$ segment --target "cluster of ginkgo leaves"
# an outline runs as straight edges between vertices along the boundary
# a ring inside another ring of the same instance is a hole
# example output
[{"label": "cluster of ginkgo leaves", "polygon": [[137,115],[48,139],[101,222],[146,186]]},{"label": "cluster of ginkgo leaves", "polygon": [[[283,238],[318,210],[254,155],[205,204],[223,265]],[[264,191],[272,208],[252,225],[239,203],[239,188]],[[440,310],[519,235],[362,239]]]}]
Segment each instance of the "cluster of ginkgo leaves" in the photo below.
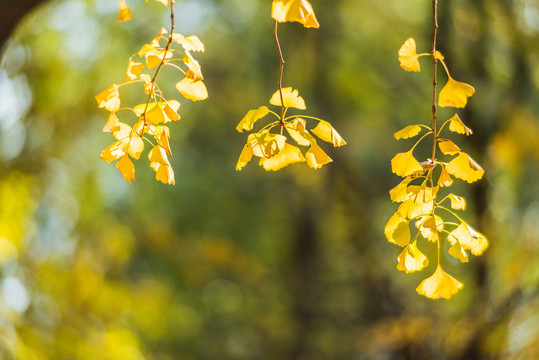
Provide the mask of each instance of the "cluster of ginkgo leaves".
[{"label": "cluster of ginkgo leaves", "polygon": [[[385,227],[385,234],[389,242],[405,247],[398,257],[397,269],[409,273],[419,271],[427,267],[429,260],[418,248],[419,236],[438,245],[438,256],[436,269],[433,275],[423,280],[417,288],[418,293],[432,299],[449,298],[462,288],[463,284],[444,271],[440,263],[441,238],[446,238],[450,246],[448,252],[451,256],[463,262],[468,262],[468,251],[477,256],[482,254],[488,246],[488,239],[472,227],[455,212],[466,209],[466,199],[451,192],[441,196],[441,188],[449,188],[453,183],[453,177],[472,183],[482,178],[484,171],[468,154],[464,152],[452,141],[441,136],[443,129],[460,134],[469,135],[473,133],[456,114],[444,122],[440,128],[436,129],[435,105],[434,107],[434,128],[421,124],[410,125],[395,133],[396,140],[412,138],[426,131],[415,143],[409,151],[397,154],[391,161],[392,171],[405,179],[390,191],[392,201],[401,203],[397,210],[391,217]],[[438,97],[438,105],[442,107],[465,108],[468,98],[476,92],[473,87],[465,83],[454,80],[449,73],[443,55],[439,52],[417,54],[415,41],[412,37],[403,44],[398,53],[401,67],[407,71],[420,72],[419,57],[427,56],[432,57],[443,65],[448,77],[447,83],[441,90]],[[413,155],[414,150],[429,134],[434,138],[432,158],[419,162]],[[436,145],[443,155],[444,159],[436,159]],[[417,231],[413,237],[410,229],[412,221]]]},{"label": "cluster of ginkgo leaves", "polygon": [[[302,110],[306,109],[305,102],[298,92],[291,87],[282,88],[282,72],[284,63],[276,31],[278,22],[299,22],[305,27],[319,28],[319,24],[314,13],[312,6],[307,0],[272,0],[272,17],[275,22],[274,35],[281,59],[281,65],[279,77],[279,88],[270,99],[270,104],[280,107],[280,114],[272,111],[266,106],[262,106],[257,109],[249,110],[245,117],[240,121],[236,128],[240,132],[252,130],[255,122],[269,114],[275,116],[276,120],[268,124],[255,133],[249,134],[236,166],[236,170],[241,170],[252,159],[253,155],[260,158],[259,163],[266,170],[276,171],[293,163],[305,162],[312,168],[317,169],[333,160],[322,150],[313,134],[322,140],[331,143],[336,147],[347,144],[329,122],[310,116],[286,116],[289,109],[294,108]],[[304,155],[299,147],[288,143],[283,128],[298,146],[309,147]],[[309,131],[307,127],[307,120],[318,121],[317,125]],[[271,131],[277,129],[276,133]]]},{"label": "cluster of ginkgo leaves", "polygon": [[[199,63],[193,58],[191,52],[202,52],[206,49],[197,36],[187,36],[174,32],[174,0],[155,0],[166,6],[170,6],[172,26],[170,32],[163,28],[151,42],[143,45],[141,49],[129,59],[125,80],[123,84],[113,84],[95,97],[99,107],[111,112],[102,131],[111,133],[117,139],[101,153],[101,158],[109,163],[118,159],[116,166],[128,182],[135,180],[135,168],[131,158],[138,160],[144,150],[145,141],[151,146],[148,156],[151,168],[156,172],[156,179],[167,184],[175,184],[174,173],[168,158],[172,153],[169,141],[170,133],[167,123],[181,119],[178,111],[180,104],[177,100],[166,100],[156,81],[160,70],[165,66],[172,67],[183,74],[183,79],[176,84],[176,88],[184,98],[194,101],[203,100],[208,97]],[[132,107],[122,106],[119,89],[125,85],[139,86],[144,93],[145,101]],[[120,0],[120,10],[118,21],[131,20],[131,12],[124,0]],[[130,118],[134,122],[133,126],[128,125],[124,120]],[[153,76],[143,71],[155,69]],[[178,49],[173,47],[178,44]]]}]

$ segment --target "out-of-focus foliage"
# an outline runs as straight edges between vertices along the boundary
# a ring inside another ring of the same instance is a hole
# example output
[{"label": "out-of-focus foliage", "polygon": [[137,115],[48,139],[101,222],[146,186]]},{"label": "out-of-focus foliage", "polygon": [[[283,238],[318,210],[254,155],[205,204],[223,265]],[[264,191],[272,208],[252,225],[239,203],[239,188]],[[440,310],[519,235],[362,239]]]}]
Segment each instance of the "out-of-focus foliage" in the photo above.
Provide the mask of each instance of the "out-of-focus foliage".
[{"label": "out-of-focus foliage", "polygon": [[[0,76],[0,359],[344,359],[363,358],[411,359],[537,358],[539,354],[539,241],[539,107],[538,7],[534,2],[486,0],[474,2],[440,1],[440,48],[455,79],[465,79],[478,91],[463,111],[464,123],[475,131],[473,137],[459,136],[460,146],[485,169],[485,181],[453,185],[469,202],[464,216],[491,240],[486,253],[464,265],[447,253],[445,270],[467,285],[449,301],[437,302],[418,296],[414,289],[424,276],[394,271],[399,250],[388,247],[381,230],[393,209],[386,192],[397,184],[388,162],[401,148],[390,134],[430,116],[430,74],[425,70],[411,77],[400,68],[395,52],[411,33],[420,45],[430,39],[430,1],[311,0],[321,29],[306,32],[300,24],[288,24],[280,33],[287,60],[284,84],[292,80],[313,113],[330,121],[348,141],[348,146],[327,152],[335,161],[316,171],[297,165],[270,174],[255,166],[236,172],[234,166],[245,139],[233,130],[251,104],[264,104],[275,89],[277,55],[271,35],[271,2],[238,0],[177,0],[177,31],[197,34],[207,47],[201,62],[210,98],[203,104],[182,104],[182,126],[170,128],[176,187],[155,183],[153,170],[141,167],[136,181],[128,185],[120,173],[96,156],[110,138],[100,131],[105,121],[93,98],[125,71],[126,59],[155,35],[155,24],[164,24],[162,3],[128,0],[134,21],[117,23],[118,2],[106,0],[54,0],[34,12],[22,24],[3,52]],[[175,92],[174,71],[163,70],[163,92]],[[437,265],[431,262],[425,271],[433,274]],[[441,109],[442,119],[453,115]]]}]

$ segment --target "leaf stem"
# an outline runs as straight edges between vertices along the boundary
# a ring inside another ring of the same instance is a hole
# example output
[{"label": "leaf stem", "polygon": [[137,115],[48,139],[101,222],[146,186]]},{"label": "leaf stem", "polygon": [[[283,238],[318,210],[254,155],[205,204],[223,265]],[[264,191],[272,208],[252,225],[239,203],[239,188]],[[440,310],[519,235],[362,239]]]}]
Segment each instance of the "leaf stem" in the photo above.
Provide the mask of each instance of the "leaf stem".
[{"label": "leaf stem", "polygon": [[280,121],[282,126],[284,126],[284,122],[285,110],[282,89],[282,80],[285,61],[284,60],[280,44],[278,37],[277,30],[278,24],[277,20],[274,20],[274,23],[273,36],[275,40],[277,47],[279,56],[280,64],[279,70],[278,87],[280,96],[281,104],[281,114]]}]

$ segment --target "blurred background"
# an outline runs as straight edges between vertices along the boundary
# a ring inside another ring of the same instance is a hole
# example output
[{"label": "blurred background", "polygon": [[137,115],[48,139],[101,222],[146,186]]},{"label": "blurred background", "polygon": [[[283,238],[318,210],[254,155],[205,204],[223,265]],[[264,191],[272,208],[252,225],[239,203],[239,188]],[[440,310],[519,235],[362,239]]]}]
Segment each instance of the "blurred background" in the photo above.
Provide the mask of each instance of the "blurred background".
[{"label": "blurred background", "polygon": [[[315,171],[300,163],[274,173],[266,172],[253,161],[240,173],[234,167],[247,137],[234,128],[247,111],[267,104],[277,84],[278,58],[273,38],[270,0],[176,0],[176,30],[186,35],[197,34],[206,45],[206,52],[198,55],[211,98],[195,104],[181,99],[173,87],[179,79],[173,72],[161,74],[165,94],[182,102],[181,121],[170,126],[176,186],[157,183],[144,155],[135,163],[137,179],[129,185],[115,167],[98,158],[113,136],[101,131],[109,113],[97,108],[94,96],[113,83],[122,83],[128,58],[169,24],[167,9],[155,1],[130,0],[133,21],[117,23],[118,2],[110,0],[46,0],[25,18],[3,47],[0,70],[0,359],[32,360],[313,359],[539,359],[539,2],[534,0],[456,0],[439,2],[439,46],[455,79],[472,84],[477,90],[460,116],[475,132],[469,137],[455,135],[454,140],[485,168],[485,178],[474,184],[455,184],[453,190],[470,201],[464,217],[491,240],[486,254],[463,265],[443,252],[444,269],[466,285],[450,301],[432,301],[416,294],[415,287],[434,271],[434,265],[417,274],[407,275],[395,269],[400,248],[387,242],[382,229],[396,207],[387,192],[401,180],[390,171],[390,158],[410,147],[406,141],[394,141],[393,132],[418,121],[430,125],[431,71],[411,74],[400,69],[396,52],[407,37],[415,37],[419,52],[429,52],[431,31],[431,0],[311,0],[321,27],[310,31],[295,23],[280,24],[279,31],[285,59],[284,86],[295,86],[308,104],[306,113],[329,120],[349,144],[339,150],[324,146],[335,162]],[[439,117],[445,120],[455,111],[441,109]],[[434,255],[434,247],[420,243],[427,254]]]}]

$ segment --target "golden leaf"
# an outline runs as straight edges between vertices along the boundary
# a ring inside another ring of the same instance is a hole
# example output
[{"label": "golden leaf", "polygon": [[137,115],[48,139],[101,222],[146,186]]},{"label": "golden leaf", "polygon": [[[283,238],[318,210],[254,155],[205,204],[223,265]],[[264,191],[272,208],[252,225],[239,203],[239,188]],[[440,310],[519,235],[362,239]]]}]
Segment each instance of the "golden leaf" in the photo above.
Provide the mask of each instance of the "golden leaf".
[{"label": "golden leaf", "polygon": [[452,185],[453,183],[453,181],[449,174],[445,168],[446,167],[442,167],[442,168],[439,179],[438,180],[438,186],[443,187],[447,187]]},{"label": "golden leaf", "polygon": [[102,131],[104,132],[108,132],[113,133],[121,129],[119,120],[115,113],[111,113]]},{"label": "golden leaf", "polygon": [[291,164],[300,162],[304,162],[305,160],[300,150],[296,147],[292,145],[285,143],[283,149],[273,156],[269,158],[263,157],[259,160],[259,165],[263,166],[265,170],[270,171],[276,171]]},{"label": "golden leaf", "polygon": [[402,251],[398,257],[397,270],[403,271],[407,273],[411,273],[422,270],[427,266],[429,262],[426,256],[422,253],[421,253],[417,247],[417,241],[410,244]]},{"label": "golden leaf", "polygon": [[320,120],[318,124],[312,131],[312,133],[319,137],[322,140],[331,143],[336,147],[338,147],[346,145],[346,142],[331,125],[330,123],[326,121]]},{"label": "golden leaf", "polygon": [[[289,108],[291,107],[296,108],[301,110],[305,110],[306,108],[304,100],[299,94],[298,90],[293,90],[292,87],[287,87],[282,89],[283,100],[285,108]],[[270,104],[278,106],[281,106],[281,97],[278,89],[272,96],[270,100]]]},{"label": "golden leaf", "polygon": [[441,266],[438,265],[433,275],[426,279],[422,281],[416,290],[418,293],[432,299],[448,299],[458,292],[463,286],[463,284],[442,270]]},{"label": "golden leaf", "polygon": [[432,217],[434,216],[424,216],[417,221],[415,225],[419,230],[424,238],[432,242],[436,242],[439,238],[439,233],[444,229],[444,224],[442,218],[438,216]]},{"label": "golden leaf", "polygon": [[412,153],[414,149],[412,149],[407,152],[399,153],[393,157],[391,161],[392,171],[399,176],[404,177],[408,176],[415,173],[420,173],[424,171],[420,163],[414,158]]},{"label": "golden leaf", "polygon": [[419,55],[416,52],[416,44],[414,38],[408,38],[401,47],[398,52],[399,57],[398,58],[401,67],[405,70],[411,72],[420,72],[420,65],[418,59]]},{"label": "golden leaf", "polygon": [[449,162],[445,167],[448,172],[458,178],[466,181],[470,183],[474,182],[482,178],[484,171],[479,164],[476,163],[468,154],[461,152],[459,155]]},{"label": "golden leaf", "polygon": [[248,142],[243,148],[237,163],[236,165],[236,169],[237,171],[241,171],[243,167],[244,167],[249,163],[252,158],[253,154],[253,151]]},{"label": "golden leaf", "polygon": [[162,147],[166,151],[167,155],[171,156],[171,150],[169,140],[170,135],[169,130],[169,128],[165,126],[162,126],[162,130],[159,136],[158,143],[158,145]]},{"label": "golden leaf", "polygon": [[176,84],[176,89],[187,99],[194,101],[199,101],[208,98],[208,93],[206,87],[202,81],[195,81],[187,77],[182,80]]},{"label": "golden leaf", "polygon": [[482,254],[488,247],[488,241],[486,237],[482,234],[478,232],[470,226],[465,222],[462,222],[459,226],[448,235],[448,241],[453,245],[458,242],[464,250],[470,250],[474,256],[478,256]]},{"label": "golden leaf", "polygon": [[456,210],[465,210],[466,208],[466,201],[464,197],[458,196],[453,194],[449,194],[448,196],[450,200],[451,204],[451,207]]},{"label": "golden leaf", "polygon": [[461,82],[459,82],[450,77],[449,77],[447,83],[440,92],[438,101],[438,105],[442,107],[448,107],[463,108],[466,106],[468,97],[472,96],[475,92],[475,89],[471,85]]},{"label": "golden leaf", "polygon": [[386,224],[384,232],[388,241],[397,245],[403,247],[408,245],[410,241],[410,236],[409,221],[403,218],[400,213],[396,212],[391,217]]},{"label": "golden leaf", "polygon": [[449,129],[454,132],[461,134],[464,134],[468,136],[472,134],[473,133],[471,129],[464,125],[464,124],[460,118],[456,113],[450,120]]},{"label": "golden leaf", "polygon": [[402,202],[409,199],[408,189],[408,185],[411,181],[413,179],[409,176],[403,179],[399,184],[389,191],[390,197],[393,202]]},{"label": "golden leaf", "polygon": [[144,67],[143,63],[136,62],[132,60],[129,60],[128,67],[126,73],[125,81],[128,82],[137,79],[140,73]]},{"label": "golden leaf", "polygon": [[157,104],[157,106],[153,106],[151,109],[146,112],[145,117],[146,122],[150,124],[158,124],[163,123],[166,121],[165,114],[162,108],[161,104]]},{"label": "golden leaf", "polygon": [[448,155],[454,155],[460,152],[460,148],[450,140],[439,140],[438,145],[443,154]]},{"label": "golden leaf", "polygon": [[181,45],[184,49],[186,51],[204,52],[205,48],[203,44],[198,37],[193,35],[193,36],[184,37],[183,35],[178,33],[174,33],[173,36],[173,41],[174,41]]},{"label": "golden leaf", "polygon": [[164,59],[168,59],[172,57],[173,55],[172,51],[167,51],[166,54],[164,50],[162,51],[156,51],[155,53],[149,52],[145,54],[146,61],[146,65],[148,69],[151,69],[161,64],[164,60]]},{"label": "golden leaf", "polygon": [[132,19],[132,17],[130,9],[127,5],[125,0],[119,0],[119,5],[120,9],[118,17],[118,21],[126,21]]},{"label": "golden leaf", "polygon": [[126,154],[127,143],[125,141],[117,140],[106,148],[105,148],[101,154],[101,158],[109,163],[120,158]]},{"label": "golden leaf", "polygon": [[438,187],[427,187],[426,183],[420,186],[414,185],[408,187],[408,191],[409,199],[413,200],[417,204],[427,203],[433,201],[436,197],[437,193],[439,189]]},{"label": "golden leaf", "polygon": [[[177,112],[180,106],[180,102],[173,100],[169,101],[165,101],[163,105],[163,110],[165,114],[167,119],[171,121],[175,121],[180,120],[180,116]],[[164,121],[167,122],[169,121]]]},{"label": "golden leaf", "polygon": [[120,96],[118,90],[118,85],[114,84],[106,89],[95,97],[99,108],[104,108],[112,112],[116,112],[120,107]]},{"label": "golden leaf", "polygon": [[328,163],[333,161],[314,141],[305,155],[305,159],[307,163],[311,168],[316,169],[320,168],[324,165]]},{"label": "golden leaf", "polygon": [[127,154],[120,158],[120,159],[116,164],[116,166],[122,174],[128,183],[129,183],[133,180],[135,180],[135,170],[133,162],[130,160],[128,155]]},{"label": "golden leaf", "polygon": [[421,132],[421,126],[417,125],[409,125],[395,133],[394,136],[396,140],[410,138],[415,136]]},{"label": "golden leaf", "polygon": [[459,242],[455,242],[451,247],[448,252],[450,255],[457,259],[458,259],[463,263],[469,262],[468,255]]},{"label": "golden leaf", "polygon": [[160,181],[166,184],[175,185],[174,173],[170,164],[168,160],[167,154],[165,149],[158,145],[149,152],[148,157],[150,161],[150,165],[156,172],[156,180]]},{"label": "golden leaf", "polygon": [[304,25],[304,27],[311,28],[319,28],[319,24],[314,13],[312,6],[307,0],[273,0],[272,7],[272,18],[280,22],[292,22],[296,21]]},{"label": "golden leaf", "polygon": [[196,81],[200,81],[204,79],[201,71],[201,67],[197,60],[194,59],[190,53],[186,49],[185,54],[186,55],[183,59],[183,63],[184,62],[188,69],[185,74],[186,74],[186,77],[192,79],[196,82]]},{"label": "golden leaf", "polygon": [[258,157],[265,158],[269,158],[273,156],[279,152],[284,149],[286,140],[285,136],[278,134],[273,134],[266,130],[266,131],[260,133],[250,134],[248,138],[247,142],[253,151],[254,155]]},{"label": "golden leaf", "polygon": [[433,212],[432,211],[434,206],[433,202],[424,203],[416,204],[412,199],[408,199],[399,206],[397,211],[400,215],[409,219],[413,219],[423,215],[427,215]]},{"label": "golden leaf", "polygon": [[238,124],[236,130],[241,133],[245,130],[249,131],[252,130],[254,123],[265,116],[270,112],[266,106],[262,106],[255,110],[249,110],[248,112]]},{"label": "golden leaf", "polygon": [[127,153],[132,157],[135,159],[139,159],[142,152],[143,152],[144,148],[144,143],[141,136],[134,135],[126,139],[120,141],[122,141],[128,142],[127,143]]}]

